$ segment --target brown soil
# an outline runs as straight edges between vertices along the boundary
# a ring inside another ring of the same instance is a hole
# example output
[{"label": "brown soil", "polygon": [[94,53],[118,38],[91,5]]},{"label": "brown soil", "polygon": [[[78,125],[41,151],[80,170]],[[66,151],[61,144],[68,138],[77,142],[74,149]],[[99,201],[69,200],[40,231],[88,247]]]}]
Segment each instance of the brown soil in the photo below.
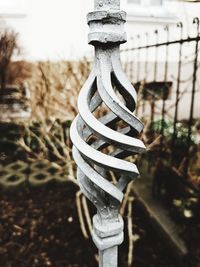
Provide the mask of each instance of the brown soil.
[{"label": "brown soil", "polygon": [[[57,267],[93,267],[98,266],[97,259],[97,250],[91,240],[85,240],[82,235],[79,224],[75,200],[75,193],[78,188],[74,185],[70,183],[63,185],[49,185],[44,187],[34,188],[25,187],[11,192],[0,190],[0,267],[44,267],[48,266]],[[141,238],[135,243],[134,256],[134,267],[177,267],[177,264],[171,256],[171,252],[167,250],[151,228],[135,204],[133,211],[134,211],[134,232],[138,234]],[[119,266],[123,267],[127,266],[127,250],[128,240],[125,228],[125,240],[119,251]]]}]

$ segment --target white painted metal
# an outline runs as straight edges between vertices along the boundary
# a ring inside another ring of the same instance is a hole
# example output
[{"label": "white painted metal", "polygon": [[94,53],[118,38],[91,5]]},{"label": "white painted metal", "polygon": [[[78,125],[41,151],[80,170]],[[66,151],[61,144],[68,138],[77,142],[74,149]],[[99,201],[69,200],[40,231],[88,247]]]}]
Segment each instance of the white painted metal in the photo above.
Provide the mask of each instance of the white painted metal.
[{"label": "white painted metal", "polygon": [[[80,93],[78,100],[78,105],[79,113],[72,124],[70,133],[73,144],[73,156],[78,166],[77,177],[81,190],[86,196],[97,207],[97,213],[93,219],[93,240],[99,250],[99,267],[117,267],[117,253],[118,247],[123,241],[123,221],[119,213],[120,204],[123,198],[123,191],[130,180],[136,178],[139,174],[135,164],[123,159],[127,156],[145,151],[145,147],[142,141],[137,138],[137,134],[141,132],[143,128],[141,121],[133,114],[136,104],[137,95],[132,85],[126,77],[122,69],[119,53],[119,46],[126,41],[126,34],[124,30],[124,25],[126,17],[126,13],[120,10],[120,0],[95,0],[95,11],[88,14],[88,22],[90,29],[88,38],[90,43],[95,47],[95,56],[94,65],[91,73]],[[109,108],[109,112],[100,118],[96,118],[93,112],[100,106],[102,102]],[[107,177],[108,171],[113,171],[119,178],[115,185],[108,181]],[[116,149],[111,153],[105,154],[101,150],[111,145]],[[126,126],[119,129],[115,127],[118,121],[123,121]],[[123,100],[119,98],[117,91],[121,94]],[[91,137],[95,137],[93,141],[91,143]]]}]

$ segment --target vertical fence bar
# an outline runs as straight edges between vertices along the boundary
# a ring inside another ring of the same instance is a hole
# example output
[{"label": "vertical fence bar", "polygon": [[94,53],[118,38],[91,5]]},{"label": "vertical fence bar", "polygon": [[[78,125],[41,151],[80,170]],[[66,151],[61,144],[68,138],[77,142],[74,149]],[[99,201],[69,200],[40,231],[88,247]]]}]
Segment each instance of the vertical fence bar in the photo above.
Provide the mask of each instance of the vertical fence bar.
[{"label": "vertical fence bar", "polygon": [[199,38],[198,38],[200,35],[200,22],[199,18],[194,18],[193,23],[196,24],[197,28],[197,38],[195,48],[195,55],[193,71],[192,88],[191,98],[190,113],[188,125],[188,129],[187,146],[187,151],[186,155],[187,159],[186,164],[186,174],[188,170],[189,158],[189,150],[191,143],[192,126],[193,122],[194,105],[194,101],[196,89],[197,71],[198,65],[197,67],[198,59],[198,52]]},{"label": "vertical fence bar", "polygon": [[[145,49],[144,47],[145,51],[145,58],[144,73],[144,79],[143,90],[142,95],[143,93],[143,97],[144,98],[144,96],[145,85],[147,81],[148,71],[148,52],[149,50],[147,46]],[[146,39],[146,47],[149,43],[149,37],[148,32],[145,33]],[[144,99],[143,100],[142,107],[142,113],[145,114],[145,99]]]},{"label": "vertical fence bar", "polygon": [[[158,30],[154,30],[156,31],[154,32],[156,36],[155,52],[155,56],[154,71],[154,82],[156,82],[157,76],[158,59]],[[154,121],[155,109],[155,95],[152,91],[151,94],[152,92],[151,107],[151,125]]]},{"label": "vertical fence bar", "polygon": [[135,82],[139,82],[140,80],[140,52],[141,40],[141,36],[139,35],[137,35],[138,42],[138,46],[137,61],[137,81]]},{"label": "vertical fence bar", "polygon": [[[166,47],[165,62],[164,80],[164,81],[166,85],[166,89],[167,88],[167,84],[168,68],[168,62],[169,58],[168,60],[169,48],[169,29],[168,24],[165,28],[165,30],[167,34],[167,43]],[[163,88],[162,97],[162,114],[161,125],[161,129],[160,133],[162,137],[161,140],[161,150],[162,148],[163,138],[164,134],[164,130],[165,116],[165,91],[164,93],[165,88]]]},{"label": "vertical fence bar", "polygon": [[[140,85],[141,87],[140,80],[140,53],[141,49],[140,51],[141,41],[141,37],[138,33],[137,37],[138,41],[138,45],[137,58],[137,79],[136,83],[138,84],[138,92],[139,94]],[[139,105],[140,104],[139,102],[136,108],[136,112],[135,110],[136,117],[138,115]]]},{"label": "vertical fence bar", "polygon": [[153,79],[155,83],[157,79],[157,74],[158,60],[158,42],[159,44],[158,39],[158,30],[154,30],[156,31],[154,32],[156,37],[155,51],[155,55],[154,70],[154,79]]},{"label": "vertical fence bar", "polygon": [[[145,83],[147,81],[148,69],[148,50],[149,50],[147,46],[145,49],[145,61],[144,74],[145,74],[144,79]],[[149,43],[149,36],[148,32],[145,33],[146,39],[146,47]]]},{"label": "vertical fence bar", "polygon": [[[130,50],[130,53],[132,53],[130,67],[130,79],[132,83],[134,82],[134,78],[133,73],[134,69],[133,65],[134,67],[134,62],[133,64],[134,60],[134,56],[133,55],[134,51]],[[131,37],[131,44],[134,45],[134,39],[135,38]]]},{"label": "vertical fence bar", "polygon": [[129,43],[128,50],[127,54],[128,52],[128,65],[127,74],[130,80],[131,80],[131,74],[132,76],[131,70],[132,66],[131,68],[131,51],[132,53],[131,48],[131,42],[130,42],[132,38],[128,39],[130,40]]},{"label": "vertical fence bar", "polygon": [[180,29],[180,35],[179,52],[178,67],[177,80],[176,91],[175,108],[174,118],[173,125],[173,129],[172,142],[171,146],[172,156],[172,163],[174,159],[174,146],[177,136],[177,129],[178,113],[179,101],[180,89],[181,77],[182,59],[182,51],[183,45],[182,41],[183,37],[183,25],[180,21],[177,25]]}]

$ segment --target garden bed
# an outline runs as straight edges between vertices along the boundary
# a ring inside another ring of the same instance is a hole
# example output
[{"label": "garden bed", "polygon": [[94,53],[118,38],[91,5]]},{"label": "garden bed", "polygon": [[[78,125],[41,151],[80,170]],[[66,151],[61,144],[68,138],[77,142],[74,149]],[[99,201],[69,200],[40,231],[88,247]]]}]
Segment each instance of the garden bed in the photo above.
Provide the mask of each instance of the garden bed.
[{"label": "garden bed", "polygon": [[[78,187],[70,182],[64,185],[52,184],[37,188],[26,186],[14,191],[6,191],[1,188],[0,195],[0,266],[5,267],[43,267],[47,266],[60,267],[91,267],[98,266],[97,259],[97,250],[90,239],[88,240],[84,239],[81,231],[77,213],[75,198]],[[152,229],[136,202],[133,206],[134,220],[134,234],[138,235],[139,239],[135,242],[134,255],[134,267],[158,266],[178,267],[171,255],[163,243]],[[119,251],[119,266],[123,267],[127,266],[127,255],[128,247],[127,230],[125,227],[125,240]],[[191,263],[188,267],[195,266]],[[92,214],[92,205],[90,208]]]}]

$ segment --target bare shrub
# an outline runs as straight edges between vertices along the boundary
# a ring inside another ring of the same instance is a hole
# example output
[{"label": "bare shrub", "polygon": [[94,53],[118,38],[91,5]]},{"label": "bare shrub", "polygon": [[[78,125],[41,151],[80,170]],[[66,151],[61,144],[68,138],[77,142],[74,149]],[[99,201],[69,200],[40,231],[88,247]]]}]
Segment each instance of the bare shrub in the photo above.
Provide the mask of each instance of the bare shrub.
[{"label": "bare shrub", "polygon": [[33,66],[32,73],[32,77],[28,80],[28,84],[31,91],[32,98],[31,102],[32,106],[32,111],[33,118],[40,119],[50,119],[61,118],[68,120],[72,120],[77,113],[77,97],[80,89],[88,76],[90,67],[90,63],[84,58],[83,60],[76,62],[63,61],[55,62],[45,61],[47,62],[39,62]]},{"label": "bare shrub", "polygon": [[9,84],[16,85],[20,85],[24,83],[24,81],[25,81],[31,78],[32,74],[33,64],[30,63],[22,60],[23,61],[14,61],[9,64],[7,75],[7,83]]},{"label": "bare shrub", "polygon": [[9,30],[7,29],[0,33],[0,81],[1,89],[4,89],[6,85],[9,65],[15,52],[19,52],[18,38],[18,34],[11,30]]}]

